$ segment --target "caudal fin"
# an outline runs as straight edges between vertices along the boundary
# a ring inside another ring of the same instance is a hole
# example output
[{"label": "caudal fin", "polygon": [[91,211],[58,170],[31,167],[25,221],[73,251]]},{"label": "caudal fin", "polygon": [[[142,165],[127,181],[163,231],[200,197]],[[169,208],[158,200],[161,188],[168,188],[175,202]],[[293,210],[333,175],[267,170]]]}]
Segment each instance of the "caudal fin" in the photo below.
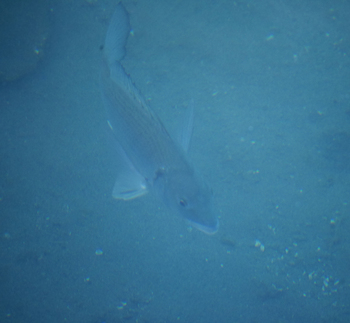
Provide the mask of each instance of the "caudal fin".
[{"label": "caudal fin", "polygon": [[125,53],[125,49],[127,38],[130,32],[130,27],[129,16],[122,3],[120,2],[117,7],[111,19],[107,32],[105,40],[104,49],[104,54],[108,65],[110,66],[116,61],[120,61],[124,57]]}]

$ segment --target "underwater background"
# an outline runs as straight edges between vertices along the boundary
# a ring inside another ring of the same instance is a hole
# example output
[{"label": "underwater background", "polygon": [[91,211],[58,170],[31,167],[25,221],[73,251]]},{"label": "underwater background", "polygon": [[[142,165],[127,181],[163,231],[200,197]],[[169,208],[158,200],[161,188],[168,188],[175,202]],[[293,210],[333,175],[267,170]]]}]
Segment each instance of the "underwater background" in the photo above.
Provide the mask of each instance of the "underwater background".
[{"label": "underwater background", "polygon": [[103,44],[109,21],[118,2],[109,0],[17,1],[4,0],[1,5],[0,96],[0,322],[18,323],[35,322],[113,323],[122,322],[350,322],[350,2],[342,0],[241,0],[180,0],[174,1],[124,0],[132,27],[123,64],[137,87],[171,132],[175,133],[191,100],[195,101],[195,123],[189,159],[212,186],[220,227],[217,234],[209,236],[192,228],[149,194],[131,201],[116,201],[111,196],[118,167],[108,139],[106,117],[100,92],[99,78]]}]

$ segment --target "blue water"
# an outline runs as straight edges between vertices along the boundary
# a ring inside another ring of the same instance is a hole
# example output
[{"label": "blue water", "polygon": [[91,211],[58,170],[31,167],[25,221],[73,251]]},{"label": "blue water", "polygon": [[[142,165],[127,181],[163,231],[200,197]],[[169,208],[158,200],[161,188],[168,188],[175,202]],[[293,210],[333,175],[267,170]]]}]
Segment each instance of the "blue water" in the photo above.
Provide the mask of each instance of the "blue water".
[{"label": "blue water", "polygon": [[129,37],[124,65],[136,85],[171,132],[175,132],[187,105],[193,98],[196,103],[196,117],[190,159],[212,186],[220,222],[219,233],[208,236],[190,227],[150,195],[128,202],[112,200],[111,194],[118,168],[108,141],[104,108],[99,91],[100,47],[103,43],[109,20],[116,5],[114,1],[100,0],[92,4],[81,0],[72,2],[52,1],[49,6],[51,30],[45,45],[43,58],[35,70],[18,80],[0,86],[0,235],[0,322],[72,322],[76,323],[157,322],[350,322],[350,316],[350,113],[350,24],[350,4],[344,1],[209,1],[123,1],[130,14],[133,36]]}]

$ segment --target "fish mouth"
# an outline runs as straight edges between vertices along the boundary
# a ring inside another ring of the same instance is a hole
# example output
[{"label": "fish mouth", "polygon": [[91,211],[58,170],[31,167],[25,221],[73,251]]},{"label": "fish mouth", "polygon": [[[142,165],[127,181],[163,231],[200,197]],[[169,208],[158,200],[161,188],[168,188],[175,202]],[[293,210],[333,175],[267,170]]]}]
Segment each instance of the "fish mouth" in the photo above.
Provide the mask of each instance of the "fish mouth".
[{"label": "fish mouth", "polygon": [[219,222],[217,219],[216,222],[214,226],[208,226],[197,222],[191,221],[189,221],[191,225],[200,231],[203,232],[208,235],[213,235],[218,231],[219,227]]}]

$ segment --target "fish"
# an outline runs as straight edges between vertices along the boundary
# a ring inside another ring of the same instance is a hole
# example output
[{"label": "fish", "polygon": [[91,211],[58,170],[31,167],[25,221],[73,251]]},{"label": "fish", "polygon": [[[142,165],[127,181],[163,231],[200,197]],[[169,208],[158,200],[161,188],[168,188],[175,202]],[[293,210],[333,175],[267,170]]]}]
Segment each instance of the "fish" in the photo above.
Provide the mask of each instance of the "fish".
[{"label": "fish", "polygon": [[219,227],[219,222],[213,206],[213,193],[208,184],[189,161],[187,156],[187,152],[193,127],[193,103],[188,110],[188,117],[178,143],[172,138],[160,119],[151,108],[134,84],[121,63],[126,53],[126,43],[131,30],[129,15],[121,2],[117,6],[113,14],[108,27],[103,48],[103,55],[100,82],[102,97],[107,114],[107,123],[113,138],[113,143],[122,161],[112,194],[115,199],[130,200],[141,196],[149,192],[156,195],[173,212],[188,221],[191,226],[207,234],[211,235],[217,232]]}]

